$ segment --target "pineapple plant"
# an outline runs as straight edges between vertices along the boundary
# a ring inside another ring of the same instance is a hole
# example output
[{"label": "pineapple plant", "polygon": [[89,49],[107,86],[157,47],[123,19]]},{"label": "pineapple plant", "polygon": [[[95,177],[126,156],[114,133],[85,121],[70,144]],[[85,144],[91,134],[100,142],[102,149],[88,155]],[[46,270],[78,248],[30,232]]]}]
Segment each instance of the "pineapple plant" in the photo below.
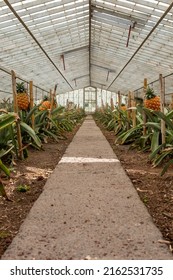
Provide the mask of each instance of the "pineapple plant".
[{"label": "pineapple plant", "polygon": [[20,83],[16,83],[17,99],[18,108],[21,110],[27,110],[29,106],[29,98],[24,85],[24,82],[18,82]]},{"label": "pineapple plant", "polygon": [[47,96],[45,96],[40,106],[39,107],[40,112],[41,111],[45,110],[50,109],[51,105],[51,102],[49,101]]},{"label": "pineapple plant", "polygon": [[155,95],[154,92],[154,90],[152,88],[148,87],[146,93],[146,99],[144,101],[144,106],[147,108],[151,109],[155,111],[160,111],[160,97]]}]

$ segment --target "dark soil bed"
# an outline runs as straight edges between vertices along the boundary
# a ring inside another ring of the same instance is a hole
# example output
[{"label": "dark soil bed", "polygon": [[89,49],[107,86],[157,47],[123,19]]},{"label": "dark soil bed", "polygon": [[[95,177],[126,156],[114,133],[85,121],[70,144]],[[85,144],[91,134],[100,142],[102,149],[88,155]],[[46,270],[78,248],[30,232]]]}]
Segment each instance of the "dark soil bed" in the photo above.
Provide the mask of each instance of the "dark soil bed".
[{"label": "dark soil bed", "polygon": [[103,133],[109,142],[121,163],[127,174],[131,180],[138,193],[140,198],[146,206],[149,212],[152,217],[154,222],[160,230],[163,236],[163,240],[168,244],[170,250],[173,252],[173,169],[170,168],[168,172],[163,176],[161,178],[160,174],[162,170],[162,167],[153,168],[149,160],[149,154],[132,149],[127,145],[115,145],[115,136],[113,132],[109,132],[99,125]]},{"label": "dark soil bed", "polygon": [[[79,125],[71,132],[65,133],[67,140],[60,140],[59,143],[50,140],[45,144],[43,146],[44,150],[39,151],[31,148],[29,150],[29,156],[26,160],[22,161],[17,161],[15,166],[14,166],[10,180],[6,182],[5,188],[8,196],[11,201],[6,200],[0,196],[0,258],[4,252],[11,242],[14,237],[17,233],[21,224],[26,217],[33,204],[37,199],[41,193],[47,179],[61,158],[65,151],[67,147],[73,138],[80,125]],[[29,190],[25,192],[18,191],[18,186],[19,188],[25,186],[29,187]]]}]

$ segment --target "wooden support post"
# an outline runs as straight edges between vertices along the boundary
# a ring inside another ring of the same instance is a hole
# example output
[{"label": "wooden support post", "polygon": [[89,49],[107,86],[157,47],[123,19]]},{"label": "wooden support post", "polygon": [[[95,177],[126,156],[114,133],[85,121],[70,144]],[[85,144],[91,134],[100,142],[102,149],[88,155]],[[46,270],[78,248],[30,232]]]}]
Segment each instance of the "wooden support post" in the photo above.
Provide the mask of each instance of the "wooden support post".
[{"label": "wooden support post", "polygon": [[[132,119],[133,127],[136,127],[136,109],[132,109]],[[131,105],[132,107],[136,107],[136,104],[134,92],[131,94]]]},{"label": "wooden support post", "polygon": [[[34,103],[33,90],[33,81],[31,81],[29,82],[29,86],[30,100],[30,110],[34,107]],[[31,125],[34,130],[34,114],[32,114],[31,117]]]},{"label": "wooden support post", "polygon": [[52,110],[53,104],[53,95],[52,90],[51,88],[49,92],[50,100],[50,112]]},{"label": "wooden support post", "polygon": [[121,95],[119,90],[118,93],[118,108],[121,109]]},{"label": "wooden support post", "polygon": [[[51,89],[49,93],[50,95],[50,109],[47,111],[49,111],[48,114],[49,119],[51,119],[51,115],[54,103],[54,98],[56,91],[56,85],[52,94],[52,90]],[[51,125],[50,121],[48,121],[47,128],[48,129],[49,129]]]},{"label": "wooden support post", "polygon": [[130,129],[130,124],[131,114],[131,110],[128,109],[131,107],[131,94],[130,90],[128,94],[127,107],[127,117],[128,121],[127,126],[127,130]]},{"label": "wooden support post", "polygon": [[50,111],[51,113],[54,105],[54,102],[56,98],[56,95],[57,83],[54,88],[53,94],[51,89],[50,94],[51,98],[50,100],[51,102]]},{"label": "wooden support post", "polygon": [[66,102],[66,108],[69,109],[69,99],[67,99]]},{"label": "wooden support post", "polygon": [[[121,110],[121,95],[119,90],[118,93],[118,109]],[[118,122],[121,126],[121,116],[120,118],[121,115],[119,111],[118,116]]]},{"label": "wooden support post", "polygon": [[[18,113],[17,96],[16,85],[16,75],[14,71],[12,69],[11,73],[12,77],[12,83],[13,97],[14,107],[14,111],[17,115]],[[19,150],[18,155],[19,159],[23,159],[24,158],[23,155],[22,144],[21,129],[19,121],[20,120],[16,121],[17,134],[18,146]]]},{"label": "wooden support post", "polygon": [[113,98],[111,96],[110,102],[111,106],[111,110],[115,110],[113,109],[115,108]]},{"label": "wooden support post", "polygon": [[[146,135],[146,127],[147,117],[144,111],[143,112],[143,135]],[[143,100],[145,100],[145,98],[147,87],[147,80],[145,77],[144,82],[143,96]]]},{"label": "wooden support post", "polygon": [[[165,80],[162,75],[161,73],[159,76],[160,87],[160,91],[161,107],[161,112],[164,113],[165,96]],[[165,128],[165,121],[161,119],[161,128],[162,144],[166,143],[165,142],[165,133],[166,135]]]}]

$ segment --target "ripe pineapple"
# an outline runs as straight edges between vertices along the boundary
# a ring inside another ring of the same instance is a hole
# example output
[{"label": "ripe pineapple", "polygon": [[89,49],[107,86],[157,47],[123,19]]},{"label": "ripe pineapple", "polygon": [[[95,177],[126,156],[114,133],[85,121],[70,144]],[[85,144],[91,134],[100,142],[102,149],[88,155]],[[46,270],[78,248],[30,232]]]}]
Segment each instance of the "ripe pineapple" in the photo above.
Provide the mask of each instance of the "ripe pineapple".
[{"label": "ripe pineapple", "polygon": [[45,96],[40,106],[39,107],[40,112],[41,111],[45,110],[50,109],[51,105],[51,102],[49,101],[47,96]]},{"label": "ripe pineapple", "polygon": [[145,107],[156,111],[160,111],[160,97],[155,95],[154,92],[154,90],[149,87],[148,86],[146,93],[146,99],[144,101],[144,105]]},{"label": "ripe pineapple", "polygon": [[29,97],[24,86],[24,82],[19,82],[21,83],[16,83],[17,99],[18,108],[21,110],[27,110],[29,106]]},{"label": "ripe pineapple", "polygon": [[127,109],[126,105],[123,103],[121,105],[121,110],[126,111]]}]

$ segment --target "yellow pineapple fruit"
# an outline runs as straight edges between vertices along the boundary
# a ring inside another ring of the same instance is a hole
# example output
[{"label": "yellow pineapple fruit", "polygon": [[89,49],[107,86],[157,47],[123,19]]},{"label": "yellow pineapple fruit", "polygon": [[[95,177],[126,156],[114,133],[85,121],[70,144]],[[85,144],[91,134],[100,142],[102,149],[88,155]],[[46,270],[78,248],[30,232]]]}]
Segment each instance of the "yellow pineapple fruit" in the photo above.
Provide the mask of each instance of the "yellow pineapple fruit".
[{"label": "yellow pineapple fruit", "polygon": [[121,106],[121,110],[126,111],[127,109],[126,105],[122,103]]},{"label": "yellow pineapple fruit", "polygon": [[16,83],[17,99],[18,108],[21,110],[27,110],[29,106],[29,97],[24,86],[24,82],[19,82],[21,83]]},{"label": "yellow pineapple fruit", "polygon": [[45,110],[50,109],[51,105],[51,102],[49,101],[47,96],[45,96],[40,106],[39,107],[40,112],[41,111]]},{"label": "yellow pineapple fruit", "polygon": [[148,88],[146,92],[146,99],[144,101],[144,105],[145,107],[156,111],[160,111],[160,97],[155,95],[154,92],[154,90],[149,87]]}]

